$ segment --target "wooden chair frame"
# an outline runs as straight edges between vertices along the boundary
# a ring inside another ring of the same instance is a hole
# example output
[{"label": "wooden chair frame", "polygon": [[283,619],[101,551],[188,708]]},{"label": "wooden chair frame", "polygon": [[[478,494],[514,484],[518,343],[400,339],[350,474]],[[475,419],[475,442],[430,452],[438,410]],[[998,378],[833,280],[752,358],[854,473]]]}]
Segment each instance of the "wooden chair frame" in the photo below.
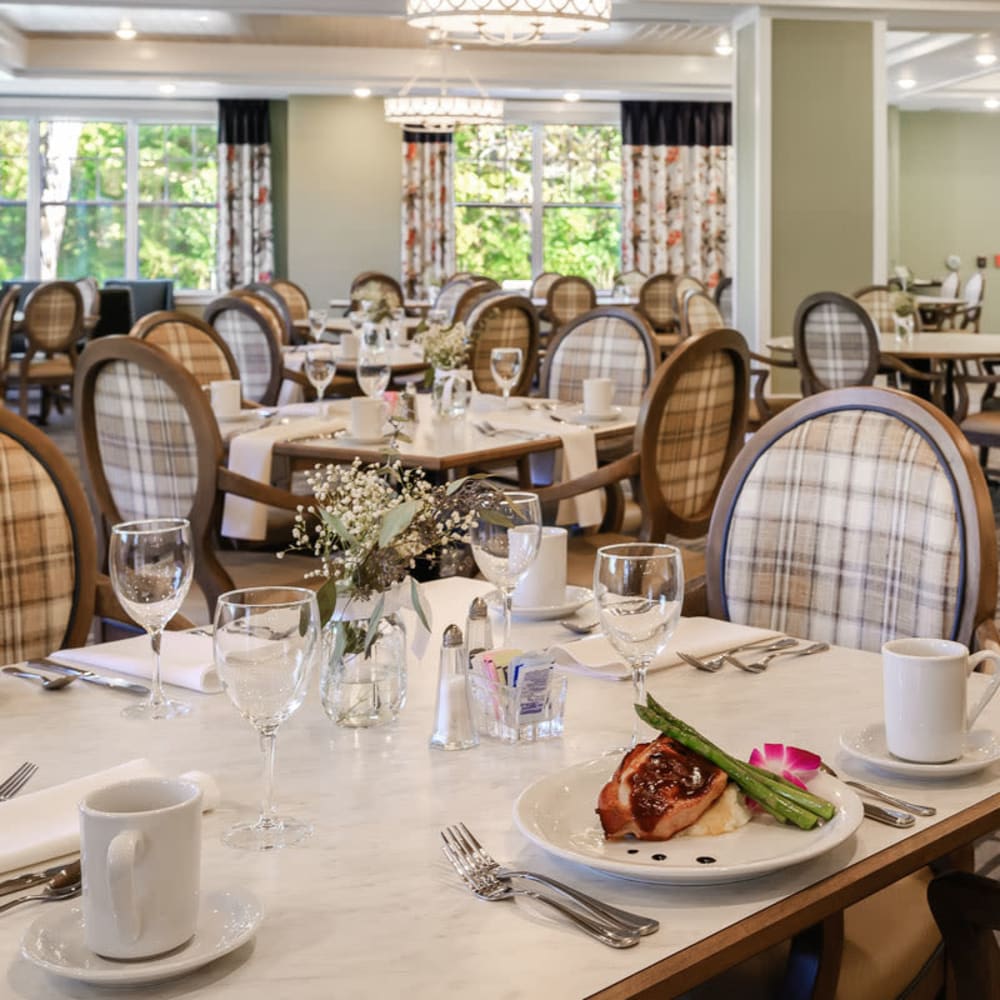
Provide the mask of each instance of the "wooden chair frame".
[{"label": "wooden chair frame", "polygon": [[[710,295],[706,292],[693,290],[689,290],[685,296],[679,311],[681,323],[681,332],[682,340],[689,339],[693,335],[690,324],[689,312],[692,300],[701,299],[710,303],[718,312],[718,306]],[[720,325],[713,329],[722,329],[726,328],[720,312]]]},{"label": "wooden chair frame", "polygon": [[[270,286],[284,301],[293,320],[307,320],[308,316],[308,311],[312,308],[309,297],[301,286],[291,280],[282,278],[278,278],[271,281]],[[292,289],[296,294],[300,296],[305,303],[306,311],[304,315],[297,315],[291,303],[282,290],[284,288]]]},{"label": "wooden chair frame", "polygon": [[664,324],[655,319],[650,313],[646,303],[650,294],[650,289],[665,282],[670,282],[670,295],[671,301],[675,301],[676,295],[675,285],[678,277],[668,272],[651,275],[641,287],[639,293],[639,301],[637,309],[652,329],[657,333],[672,333],[678,329],[677,312],[675,305],[675,318],[670,324]]},{"label": "wooden chair frame", "polygon": [[475,339],[477,323],[489,312],[495,309],[518,309],[525,315],[529,324],[529,342],[521,374],[516,385],[511,389],[511,395],[519,396],[528,394],[538,365],[540,336],[538,315],[529,298],[522,295],[507,293],[500,291],[481,300],[475,305],[469,315],[469,332],[473,339],[472,352],[476,350]]},{"label": "wooden chair frame", "polygon": [[404,306],[406,299],[400,282],[390,275],[376,271],[362,271],[352,280],[349,292],[350,304],[350,310],[356,310],[360,308],[360,301],[355,299],[355,290],[368,282],[375,281],[388,285],[395,291],[398,296],[400,307]]},{"label": "wooden chair frame", "polygon": [[14,316],[22,287],[16,284],[9,287],[7,291],[0,300],[0,408],[5,407],[8,373],[10,363]]},{"label": "wooden chair frame", "polygon": [[270,284],[262,282],[255,282],[245,286],[245,291],[253,293],[269,305],[278,318],[282,332],[281,341],[284,345],[292,344],[297,336],[291,312],[285,300]]},{"label": "wooden chair frame", "polygon": [[[253,320],[266,335],[271,368],[266,388],[260,400],[255,401],[267,406],[274,406],[277,402],[283,376],[283,360],[281,346],[273,327],[261,313],[260,309],[245,297],[230,295],[216,299],[206,307],[204,317],[207,324],[214,326],[215,318],[224,311],[234,310]],[[223,336],[216,331],[221,340]]]},{"label": "wooden chair frame", "polygon": [[556,279],[550,286],[546,296],[545,315],[554,326],[559,329],[571,324],[579,317],[573,317],[568,320],[562,320],[552,306],[558,290],[568,284],[582,284],[589,290],[588,294],[590,304],[588,312],[597,307],[596,291],[592,283],[580,276],[574,275],[563,275]]},{"label": "wooden chair frame", "polygon": [[211,340],[224,356],[232,379],[240,379],[239,368],[232,351],[216,329],[207,322],[194,316],[188,314],[164,310],[148,314],[137,321],[128,335],[144,341],[158,326],[170,323],[182,323],[198,330]]},{"label": "wooden chair frame", "polygon": [[453,322],[464,322],[482,299],[494,293],[501,291],[501,286],[492,279],[477,279],[466,288],[456,303],[453,315]]}]

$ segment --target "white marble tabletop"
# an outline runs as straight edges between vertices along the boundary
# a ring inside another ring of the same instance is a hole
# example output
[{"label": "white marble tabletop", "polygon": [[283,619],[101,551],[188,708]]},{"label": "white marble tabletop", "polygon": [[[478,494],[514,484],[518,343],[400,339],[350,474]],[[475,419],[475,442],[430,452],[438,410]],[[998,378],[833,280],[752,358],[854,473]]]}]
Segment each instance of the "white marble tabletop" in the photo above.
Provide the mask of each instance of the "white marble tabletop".
[{"label": "white marble tabletop", "polygon": [[[929,358],[943,360],[963,360],[1000,357],[1000,334],[949,331],[945,332],[917,332],[903,341],[898,340],[894,333],[880,333],[880,350],[884,354],[900,358]],[[790,336],[768,339],[766,347],[777,352],[789,353],[794,351],[794,338]]]},{"label": "white marble tabletop", "polygon": [[[876,775],[837,750],[840,729],[879,720],[881,691],[878,656],[836,649],[801,661],[777,661],[762,675],[726,670],[710,675],[681,666],[650,675],[653,694],[733,753],[744,754],[763,740],[789,742],[818,751],[839,770],[936,805],[939,814],[902,833],[868,821],[841,847],[804,865],[749,882],[708,887],[663,887],[610,878],[552,858],[523,840],[512,822],[512,804],[521,790],[542,775],[601,754],[626,740],[631,728],[630,684],[570,677],[564,738],[518,746],[487,742],[470,751],[448,753],[429,750],[437,670],[437,643],[432,640],[423,661],[409,665],[409,701],[397,723],[370,731],[335,728],[321,710],[315,683],[302,709],[282,727],[278,742],[278,807],[315,824],[314,836],[303,846],[261,856],[228,849],[219,841],[223,829],[255,809],[261,782],[257,737],[224,696],[182,692],[195,706],[189,718],[154,724],[123,720],[118,713],[125,696],[81,683],[54,693],[0,674],[0,709],[5,721],[0,773],[27,758],[41,765],[31,786],[36,789],[144,755],[169,774],[196,768],[214,773],[222,787],[222,806],[204,818],[203,891],[239,885],[259,895],[267,913],[253,944],[180,980],[117,995],[248,1000],[277,996],[307,999],[391,997],[572,1000],[610,990],[622,997],[659,977],[656,963],[688,960],[678,952],[895,844],[920,838],[978,800],[1000,800],[1000,767],[946,783],[910,782]],[[462,820],[498,858],[540,869],[620,906],[657,917],[662,929],[626,952],[607,949],[533,905],[481,903],[463,888],[438,849],[441,826]],[[19,998],[94,997],[103,993],[50,977],[18,956],[19,939],[41,910],[26,905],[0,917],[0,947],[7,961],[0,995]],[[430,586],[435,632],[463,619],[470,596],[486,589],[482,583],[457,579]],[[514,643],[535,647],[557,636],[558,625],[514,623]],[[1000,704],[982,716],[986,723],[1000,727]]]}]

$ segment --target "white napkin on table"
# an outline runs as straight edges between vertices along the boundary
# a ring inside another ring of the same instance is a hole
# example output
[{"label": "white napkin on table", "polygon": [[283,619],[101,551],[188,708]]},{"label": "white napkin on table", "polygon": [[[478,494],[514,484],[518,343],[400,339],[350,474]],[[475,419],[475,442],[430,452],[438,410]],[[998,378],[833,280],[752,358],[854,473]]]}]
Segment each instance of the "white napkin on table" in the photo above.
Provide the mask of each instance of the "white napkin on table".
[{"label": "white napkin on table", "polygon": [[[78,806],[82,799],[97,789],[120,782],[139,778],[162,777],[162,773],[148,759],[135,759],[124,764],[32,793],[23,793],[0,804],[0,872],[8,872],[80,851]],[[210,811],[218,805],[220,798],[218,786],[212,776],[194,770],[180,776],[198,784],[203,790],[203,811]]]},{"label": "white napkin on table", "polygon": [[[772,630],[728,623],[705,617],[681,618],[665,650],[653,661],[648,669],[652,671],[679,665],[683,663],[677,654],[678,650],[699,657],[710,656],[730,647],[781,634]],[[549,647],[557,665],[569,672],[612,680],[630,679],[631,672],[621,655],[603,635],[597,635]]]},{"label": "white napkin on table", "polygon": [[[268,485],[271,481],[272,461],[272,448],[275,443],[328,434],[344,427],[345,423],[317,417],[301,419],[287,424],[281,423],[238,435],[229,442],[228,469]],[[227,494],[225,499],[221,534],[231,538],[253,540],[265,540],[267,525],[267,506],[245,498]]]},{"label": "white napkin on table", "polygon": [[[218,693],[224,690],[215,669],[212,637],[200,634],[167,631],[163,633],[161,647],[161,677],[164,682],[204,693]],[[86,669],[95,668],[147,679],[152,677],[153,657],[150,640],[146,634],[117,641],[58,651],[50,657],[57,662]]]}]

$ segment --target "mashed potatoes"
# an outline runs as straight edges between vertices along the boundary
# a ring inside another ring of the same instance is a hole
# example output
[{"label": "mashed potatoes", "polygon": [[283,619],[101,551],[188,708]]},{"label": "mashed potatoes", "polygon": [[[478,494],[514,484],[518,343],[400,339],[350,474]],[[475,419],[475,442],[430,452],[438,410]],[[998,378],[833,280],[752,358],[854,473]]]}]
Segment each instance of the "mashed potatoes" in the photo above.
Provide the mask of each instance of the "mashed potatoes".
[{"label": "mashed potatoes", "polygon": [[732,832],[748,823],[753,818],[743,799],[743,794],[734,782],[730,782],[723,793],[695,823],[681,831],[677,836],[713,836]]}]

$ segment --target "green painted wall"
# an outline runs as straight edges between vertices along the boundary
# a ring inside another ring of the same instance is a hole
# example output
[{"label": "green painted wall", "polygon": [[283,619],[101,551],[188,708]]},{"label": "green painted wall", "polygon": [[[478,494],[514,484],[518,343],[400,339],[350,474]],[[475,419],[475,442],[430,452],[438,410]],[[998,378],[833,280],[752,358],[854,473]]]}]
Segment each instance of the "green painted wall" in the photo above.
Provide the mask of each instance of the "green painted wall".
[{"label": "green painted wall", "polygon": [[734,324],[757,350],[761,350],[764,339],[757,330],[758,300],[756,283],[758,251],[758,231],[756,186],[757,162],[756,151],[758,139],[757,129],[758,111],[755,102],[755,81],[758,71],[756,50],[757,34],[760,29],[755,22],[738,29],[736,52],[736,92],[734,129],[736,185],[735,209],[736,231],[734,286],[736,310]]},{"label": "green painted wall", "polygon": [[829,289],[849,293],[871,282],[872,271],[874,177],[873,172],[874,121],[873,102],[873,28],[872,23],[786,20],[775,19],[772,28],[772,309],[774,335],[790,335],[796,307],[809,293]]},{"label": "green painted wall", "polygon": [[921,277],[940,277],[945,273],[944,258],[953,252],[962,258],[961,274],[963,282],[975,268],[978,254],[988,258],[982,327],[983,332],[1000,332],[1000,281],[994,280],[993,258],[1000,250],[1000,202],[993,196],[1000,162],[1000,116],[983,112],[904,112],[899,112],[899,260]]},{"label": "green painted wall", "polygon": [[287,217],[288,177],[288,136],[287,132],[288,116],[288,101],[272,100],[269,105],[271,137],[272,197],[272,223],[274,239],[275,276],[288,277],[288,236]]}]

